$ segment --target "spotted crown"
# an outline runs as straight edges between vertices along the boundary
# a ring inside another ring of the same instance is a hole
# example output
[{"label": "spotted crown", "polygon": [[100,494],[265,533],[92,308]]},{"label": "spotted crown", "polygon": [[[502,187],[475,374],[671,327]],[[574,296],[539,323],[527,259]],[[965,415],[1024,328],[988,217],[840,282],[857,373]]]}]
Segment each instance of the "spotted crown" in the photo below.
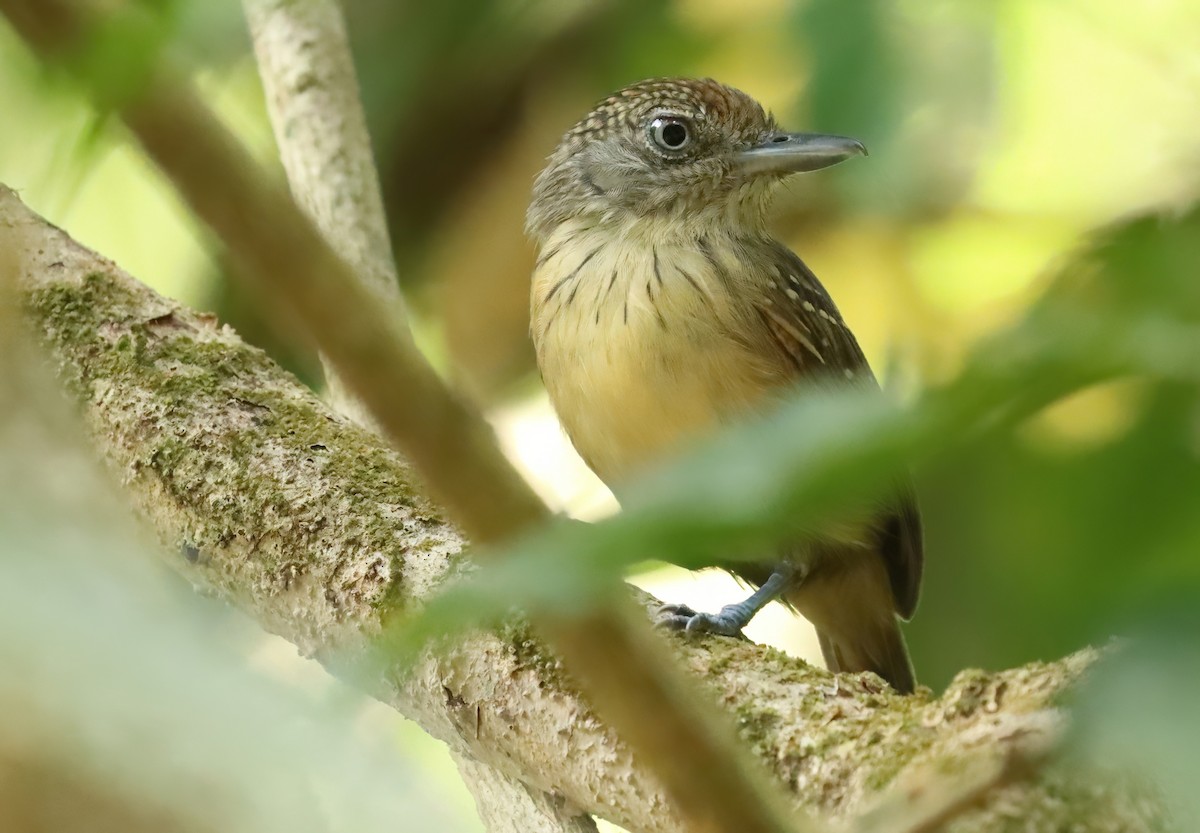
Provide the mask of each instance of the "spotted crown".
[{"label": "spotted crown", "polygon": [[711,79],[655,78],[636,83],[619,90],[600,102],[565,135],[563,144],[574,146],[618,132],[637,129],[656,112],[670,112],[720,124],[726,136],[735,143],[756,141],[766,132],[775,129],[774,120],[757,101],[745,93]]}]

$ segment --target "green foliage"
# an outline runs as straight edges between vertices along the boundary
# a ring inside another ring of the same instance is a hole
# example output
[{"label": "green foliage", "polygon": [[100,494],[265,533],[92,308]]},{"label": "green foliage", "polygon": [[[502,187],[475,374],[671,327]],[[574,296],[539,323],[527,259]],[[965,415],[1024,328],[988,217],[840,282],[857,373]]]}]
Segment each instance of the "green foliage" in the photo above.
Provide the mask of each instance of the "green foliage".
[{"label": "green foliage", "polygon": [[[1121,386],[1093,389],[1067,417],[1087,419],[1091,409],[1115,405],[1120,409],[1107,433],[1076,446],[1057,444],[1036,426],[1002,433],[940,462],[923,477],[931,563],[923,608],[909,630],[916,661],[931,682],[943,681],[966,664],[996,667],[1060,655],[1086,642],[1103,642],[1110,634],[1154,611],[1165,594],[1200,594],[1200,522],[1192,504],[1200,486],[1196,447],[1198,412],[1196,327],[1200,322],[1200,302],[1195,277],[1200,271],[1200,213],[1193,211],[1177,219],[1143,218],[1118,227],[1032,310],[1019,339],[985,347],[1000,362],[1013,350],[1038,350],[1058,333],[1064,313],[1076,319],[1085,311],[1103,310],[1105,318],[1094,323],[1092,357],[1106,349],[1120,362],[1135,358],[1143,370]],[[1030,389],[1050,381],[1043,373],[1021,380]]]},{"label": "green foliage", "polygon": [[[1196,704],[1200,690],[1200,662],[1195,646],[1195,635],[1200,632],[1194,593],[1182,592],[1163,599],[1158,612],[1134,626],[1135,636],[1119,645],[1115,657],[1099,670],[1072,704],[1073,722],[1068,765],[1111,770],[1119,768],[1138,774],[1148,796],[1165,798],[1176,829],[1194,829],[1200,818],[1200,798],[1195,787],[1200,730]],[[1195,588],[1194,575],[1187,586]]]},{"label": "green foliage", "polygon": [[[1200,272],[1200,211],[1172,220],[1140,219],[1107,233],[1071,267],[1024,321],[982,345],[960,377],[907,408],[894,407],[876,395],[855,391],[803,397],[762,421],[737,428],[695,453],[645,475],[620,515],[589,527],[563,522],[522,542],[421,613],[410,635],[429,636],[503,614],[512,605],[567,614],[604,601],[622,571],[652,556],[691,568],[756,557],[780,540],[810,534],[882,496],[910,464],[933,467],[933,476],[956,481],[935,505],[928,627],[919,615],[912,639],[936,683],[972,659],[942,660],[927,645],[943,645],[935,633],[963,603],[1007,605],[1013,597],[1041,601],[1039,618],[1015,616],[1002,644],[1017,646],[1014,662],[1066,652],[1113,619],[1115,599],[1149,592],[1158,582],[1188,580],[1200,592],[1200,573],[1192,557],[1200,526],[1189,506],[1200,485],[1193,449],[1200,362],[1200,308],[1188,277]],[[1143,422],[1103,450],[1075,459],[1037,452],[1022,443],[1021,425],[1052,402],[1098,382],[1134,378],[1148,391]],[[953,588],[957,550],[990,567],[992,582]],[[941,515],[956,494],[966,498],[951,518]],[[1148,261],[1156,271],[1153,278],[1142,277]],[[955,629],[958,638],[971,629],[964,623]]]},{"label": "green foliage", "polygon": [[882,0],[814,0],[796,5],[790,21],[796,41],[804,47],[795,63],[807,72],[809,80],[792,120],[810,130],[847,134],[863,141],[871,154],[871,164],[838,167],[830,178],[840,196],[853,204],[856,214],[904,216],[944,209],[962,199],[968,164],[978,152],[978,139],[968,135],[965,127],[992,119],[994,77],[993,58],[996,29],[986,8],[946,4],[921,9]]},{"label": "green foliage", "polygon": [[65,61],[72,75],[93,79],[96,101],[101,109],[110,109],[137,95],[149,80],[149,70],[160,58],[162,53],[171,46],[174,33],[171,10],[175,3],[156,0],[144,0],[124,5],[113,14],[98,15],[88,21],[87,30],[66,47]]},{"label": "green foliage", "polygon": [[899,45],[890,28],[893,22],[888,3],[878,0],[814,0],[800,7],[795,24],[801,37],[808,44],[813,80],[806,96],[808,115],[811,123],[831,132],[839,132],[862,138],[873,153],[895,141],[902,117]]}]

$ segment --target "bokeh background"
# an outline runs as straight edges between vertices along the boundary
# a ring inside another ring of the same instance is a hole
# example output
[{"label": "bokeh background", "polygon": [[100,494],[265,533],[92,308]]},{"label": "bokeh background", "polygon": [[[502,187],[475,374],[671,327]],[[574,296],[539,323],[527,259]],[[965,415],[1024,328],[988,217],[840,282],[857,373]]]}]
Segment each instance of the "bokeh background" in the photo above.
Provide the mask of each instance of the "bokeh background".
[{"label": "bokeh background", "polygon": [[[775,228],[826,283],[886,386],[901,400],[955,376],[974,347],[1022,317],[1060,266],[1098,229],[1140,213],[1181,213],[1200,195],[1200,4],[1192,0],[896,0],[611,0],[443,0],[437,4],[347,0],[346,9],[403,282],[420,344],[441,371],[488,411],[510,455],[551,503],[585,519],[615,511],[612,499],[572,453],[542,393],[527,336],[527,288],[533,252],[521,229],[531,180],[563,131],[609,90],[657,74],[710,76],[749,91],[792,128],[855,135],[870,147],[870,158],[795,180],[778,200]],[[1195,391],[1156,383],[1126,382],[1094,387],[1056,405],[1017,430],[917,472],[928,538],[925,599],[907,634],[921,680],[937,690],[964,667],[996,668],[1043,659],[1133,632],[1188,634],[1200,594],[1200,404]],[[163,293],[217,314],[313,385],[321,384],[316,358],[283,347],[226,275],[222,253],[118,128],[98,117],[75,92],[49,76],[0,21],[0,178],[40,212]],[[280,173],[238,3],[173,3],[173,45],[192,60],[204,95],[277,177]],[[235,642],[251,664],[349,710],[370,708],[281,644],[248,637]],[[658,568],[634,578],[660,595],[712,610],[741,592],[726,578]],[[464,830],[478,824],[439,747],[399,719],[372,708],[373,720],[437,776],[459,805]],[[774,609],[755,622],[751,635],[815,660],[820,657],[807,626]]]}]

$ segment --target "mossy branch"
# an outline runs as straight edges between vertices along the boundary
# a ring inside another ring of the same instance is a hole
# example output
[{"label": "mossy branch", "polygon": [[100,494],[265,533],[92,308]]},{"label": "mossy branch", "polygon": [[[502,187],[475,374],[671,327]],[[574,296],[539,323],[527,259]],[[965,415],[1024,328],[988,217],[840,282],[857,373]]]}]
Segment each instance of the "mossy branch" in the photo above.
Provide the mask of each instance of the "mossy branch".
[{"label": "mossy branch", "polygon": [[[403,320],[404,312],[371,145],[341,7],[335,0],[243,0],[275,138],[294,198],[361,283],[376,289],[394,319]],[[489,833],[585,833],[596,830],[591,818],[569,808],[565,803],[461,754],[453,756]],[[331,365],[325,364],[326,397],[342,412],[364,425],[373,424],[367,409],[350,396]]]},{"label": "mossy branch", "polygon": [[[246,151],[198,97],[173,61],[158,48],[143,54],[127,89],[112,90],[112,78],[83,59],[135,33],[122,15],[133,10],[108,13],[93,4],[71,0],[0,0],[0,8],[24,39],[48,62],[68,70],[96,101],[115,107],[125,125],[199,218],[220,238],[247,284],[258,294],[275,325],[311,339],[381,428],[415,466],[426,489],[479,544],[508,540],[547,518],[549,512],[500,451],[489,425],[445,385],[415,348],[406,327],[378,303],[378,295],[361,283],[285,192],[260,170]],[[615,727],[665,786],[677,810],[699,829],[739,828],[748,833],[772,833],[800,829],[801,819],[784,817],[770,784],[758,776],[714,706],[695,693],[647,624],[620,598],[586,616],[536,620],[535,625],[570,669],[606,722]]]},{"label": "mossy branch", "polygon": [[[160,534],[171,567],[233,601],[262,624],[338,672],[355,666],[383,625],[384,612],[418,606],[457,571],[463,540],[414,487],[413,470],[380,439],[333,413],[297,381],[215,321],[162,298],[28,210],[11,191],[0,188],[0,223],[13,231],[28,314],[75,395],[97,448],[126,485],[130,500]],[[871,676],[839,678],[768,648],[715,638],[672,642],[680,661],[735,715],[743,744],[788,788],[794,806],[830,817],[852,819],[888,792],[888,807],[915,801],[935,773],[966,771],[1034,745],[1052,744],[1064,721],[1057,702],[1098,658],[1094,651],[994,674],[963,672],[941,697],[889,695]],[[426,656],[411,675],[393,668],[355,683],[405,713],[455,750],[638,833],[686,830],[652,775],[596,716],[558,664],[521,623],[513,622],[492,632],[475,633],[444,653]],[[1027,781],[1001,783],[952,818],[953,831],[1004,831],[1019,817],[1024,831],[1159,830],[1157,806],[1119,784],[1098,788],[1094,774],[1053,769]]]}]

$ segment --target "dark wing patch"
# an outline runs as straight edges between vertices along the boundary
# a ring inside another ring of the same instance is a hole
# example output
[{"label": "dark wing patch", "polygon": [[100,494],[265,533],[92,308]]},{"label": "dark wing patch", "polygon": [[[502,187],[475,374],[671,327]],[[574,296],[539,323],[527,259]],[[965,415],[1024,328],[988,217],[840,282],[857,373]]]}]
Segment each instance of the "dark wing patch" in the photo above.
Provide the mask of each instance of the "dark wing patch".
[{"label": "dark wing patch", "polygon": [[897,614],[906,620],[912,618],[918,603],[923,571],[923,536],[921,520],[915,498],[909,487],[899,502],[899,508],[886,517],[880,535],[880,548],[888,572]]},{"label": "dark wing patch", "polygon": [[[801,376],[808,378],[824,376],[834,381],[874,384],[874,378],[859,345],[821,283],[801,259],[782,244],[772,241],[769,249],[772,272],[766,276],[769,286],[768,300],[756,305],[767,331]],[[905,483],[898,500],[880,515],[876,526],[880,553],[885,561],[897,613],[905,619],[911,617],[917,605],[923,570],[923,537],[920,516],[911,485]]]},{"label": "dark wing patch", "polygon": [[773,338],[799,371],[807,375],[815,371],[842,379],[848,378],[873,380],[869,367],[855,338],[843,321],[837,308],[815,275],[799,257],[781,244],[771,240],[766,250],[769,257],[769,271],[765,278],[768,295],[756,306]]}]

